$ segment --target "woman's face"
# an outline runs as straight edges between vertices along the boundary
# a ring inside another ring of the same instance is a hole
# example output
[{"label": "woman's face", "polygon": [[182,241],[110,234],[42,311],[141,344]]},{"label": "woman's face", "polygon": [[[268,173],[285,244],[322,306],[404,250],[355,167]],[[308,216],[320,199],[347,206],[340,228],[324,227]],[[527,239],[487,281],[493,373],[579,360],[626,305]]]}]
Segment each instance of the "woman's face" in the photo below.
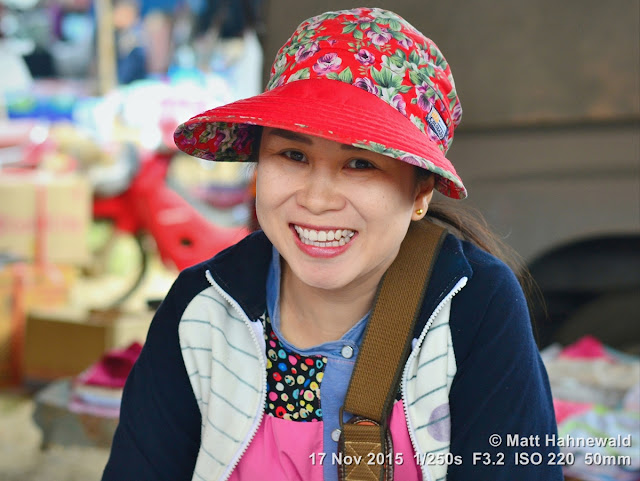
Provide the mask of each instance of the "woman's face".
[{"label": "woman's face", "polygon": [[425,216],[415,213],[419,209],[426,210],[433,188],[433,177],[417,183],[415,170],[413,166],[380,154],[316,137],[273,128],[264,128],[261,141],[257,169],[257,216],[261,227],[280,253],[294,279],[312,287],[328,290],[336,290],[365,285],[376,287],[383,274],[395,258],[410,222]]}]

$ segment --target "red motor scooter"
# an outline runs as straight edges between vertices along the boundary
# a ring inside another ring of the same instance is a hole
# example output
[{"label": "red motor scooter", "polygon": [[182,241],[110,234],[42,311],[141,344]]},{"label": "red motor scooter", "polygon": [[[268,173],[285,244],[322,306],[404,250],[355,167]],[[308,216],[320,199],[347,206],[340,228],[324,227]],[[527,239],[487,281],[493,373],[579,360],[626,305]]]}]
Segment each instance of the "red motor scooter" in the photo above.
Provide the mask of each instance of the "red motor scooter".
[{"label": "red motor scooter", "polygon": [[117,305],[129,297],[142,280],[147,266],[147,250],[142,243],[145,234],[150,234],[155,241],[159,255],[165,264],[174,266],[180,270],[205,260],[237,242],[249,233],[248,227],[224,227],[217,225],[215,220],[208,217],[176,191],[177,186],[171,187],[167,181],[169,168],[175,151],[167,148],[144,152],[131,145],[125,145],[116,166],[110,166],[102,172],[91,171],[94,188],[93,216],[95,220],[107,220],[113,223],[115,230],[133,235],[140,246],[142,265],[137,279],[130,289],[112,303]]},{"label": "red motor scooter", "polygon": [[[108,269],[109,257],[115,255],[112,251],[118,235],[123,233],[132,236],[136,241],[139,254],[123,260],[132,275],[109,303],[112,308],[122,303],[134,292],[144,278],[148,265],[150,248],[144,242],[149,236],[154,240],[158,254],[165,264],[181,270],[211,257],[240,240],[250,232],[247,226],[225,227],[220,225],[221,219],[215,217],[216,210],[204,205],[202,209],[197,208],[197,199],[187,200],[188,192],[179,193],[181,187],[170,183],[169,174],[170,163],[178,151],[172,141],[173,123],[166,122],[161,127],[164,142],[157,149],[146,151],[132,144],[123,144],[114,157],[115,161],[108,165],[92,164],[85,159],[77,164],[83,165],[94,189],[93,216],[95,221],[106,221],[110,226],[106,239],[94,252],[92,264],[87,270],[91,277],[99,277]],[[30,126],[26,126],[20,132],[0,142],[0,147],[20,149],[21,155],[11,155],[11,161],[4,166],[6,172],[37,169],[44,154],[56,150],[56,140],[48,138],[33,142]]]}]

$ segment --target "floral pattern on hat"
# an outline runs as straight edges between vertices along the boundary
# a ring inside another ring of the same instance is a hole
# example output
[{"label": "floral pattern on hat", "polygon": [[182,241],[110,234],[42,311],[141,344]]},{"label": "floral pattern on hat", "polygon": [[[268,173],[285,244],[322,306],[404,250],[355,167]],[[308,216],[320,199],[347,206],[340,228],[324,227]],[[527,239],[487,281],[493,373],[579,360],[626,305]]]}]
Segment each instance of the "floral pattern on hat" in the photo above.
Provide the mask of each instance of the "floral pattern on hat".
[{"label": "floral pattern on hat", "polygon": [[355,147],[361,148],[397,159],[432,172],[437,174],[435,188],[444,195],[454,198],[459,198],[459,191],[457,187],[453,187],[460,181],[448,171],[437,166],[432,162],[422,157],[397,149],[387,147],[381,144],[370,141],[364,140],[351,144]]},{"label": "floral pattern on hat", "polygon": [[[328,12],[304,21],[277,53],[266,90],[273,90],[292,82],[311,79],[323,79],[344,82],[373,94],[406,117],[417,128],[416,135],[424,134],[445,156],[451,145],[455,128],[460,124],[462,111],[449,65],[436,44],[395,13],[377,8],[357,8],[350,10]],[[186,152],[204,158],[219,160],[245,160],[251,157],[252,139],[245,136],[249,131],[234,123],[209,121],[206,127],[180,126],[176,132],[176,144]],[[418,155],[401,151],[388,144],[382,149],[386,155],[432,171],[439,176],[437,187],[443,194],[456,198],[464,198],[467,192],[455,172],[436,167],[435,163]],[[376,151],[375,142],[358,142],[359,147]],[[245,120],[246,124],[260,122]]]},{"label": "floral pattern on hat", "polygon": [[[452,141],[454,129],[460,123],[462,111],[449,66],[436,44],[419,32],[405,20],[393,13],[377,8],[361,9],[326,13],[303,22],[276,56],[267,90],[291,81],[310,77],[300,77],[298,71],[312,68],[313,78],[322,76],[352,84],[376,95],[407,117],[414,116],[421,121],[413,123],[424,133],[434,139],[443,153],[447,152]],[[438,120],[429,121],[427,115],[435,107],[438,113]]]},{"label": "floral pattern on hat", "polygon": [[246,123],[216,122],[218,123],[206,122],[206,117],[204,122],[189,125],[183,124],[179,127],[181,139],[180,148],[186,153],[205,160],[220,161],[238,161],[243,162],[250,161],[253,152],[252,147],[256,126]]}]

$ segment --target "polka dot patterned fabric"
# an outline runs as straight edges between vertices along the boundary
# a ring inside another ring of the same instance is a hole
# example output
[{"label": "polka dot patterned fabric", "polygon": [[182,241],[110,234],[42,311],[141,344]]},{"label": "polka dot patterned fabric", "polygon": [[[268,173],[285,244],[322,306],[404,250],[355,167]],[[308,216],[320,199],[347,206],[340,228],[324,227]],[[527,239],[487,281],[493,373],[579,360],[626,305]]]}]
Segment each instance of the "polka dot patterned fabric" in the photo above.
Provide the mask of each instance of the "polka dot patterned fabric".
[{"label": "polka dot patterned fabric", "polygon": [[277,418],[305,422],[316,422],[322,420],[322,412],[320,400],[320,386],[324,373],[327,358],[320,355],[314,356],[302,356],[284,347],[273,331],[271,321],[266,313],[263,319],[267,354],[267,386],[266,413]]}]

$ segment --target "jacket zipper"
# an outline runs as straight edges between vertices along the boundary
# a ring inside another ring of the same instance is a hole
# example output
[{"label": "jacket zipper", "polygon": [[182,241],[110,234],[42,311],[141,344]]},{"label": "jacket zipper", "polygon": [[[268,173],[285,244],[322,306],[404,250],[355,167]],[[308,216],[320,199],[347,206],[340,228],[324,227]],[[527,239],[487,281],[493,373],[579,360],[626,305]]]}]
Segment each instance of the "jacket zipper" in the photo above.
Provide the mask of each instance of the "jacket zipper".
[{"label": "jacket zipper", "polygon": [[261,424],[263,417],[261,414],[265,404],[266,400],[267,383],[266,366],[263,356],[261,345],[256,337],[249,318],[239,304],[218,285],[213,278],[208,269],[205,274],[208,281],[218,292],[236,311],[240,315],[248,329],[256,350],[259,354],[258,359],[261,365],[264,376],[261,397],[257,419],[254,418],[254,422],[246,442],[229,465],[220,481],[227,481],[231,474],[248,448],[256,434]]},{"label": "jacket zipper", "polygon": [[[456,284],[446,297],[440,302],[431,315],[426,324],[421,334],[406,363],[403,371],[401,388],[402,392],[404,414],[407,424],[409,434],[414,451],[419,456],[422,454],[418,448],[417,442],[415,438],[413,428],[408,413],[406,386],[407,370],[413,359],[417,354],[426,336],[429,329],[446,302],[450,301],[466,285],[468,278],[463,276]],[[423,477],[423,481],[433,481],[426,465],[422,465],[421,469]]]}]

